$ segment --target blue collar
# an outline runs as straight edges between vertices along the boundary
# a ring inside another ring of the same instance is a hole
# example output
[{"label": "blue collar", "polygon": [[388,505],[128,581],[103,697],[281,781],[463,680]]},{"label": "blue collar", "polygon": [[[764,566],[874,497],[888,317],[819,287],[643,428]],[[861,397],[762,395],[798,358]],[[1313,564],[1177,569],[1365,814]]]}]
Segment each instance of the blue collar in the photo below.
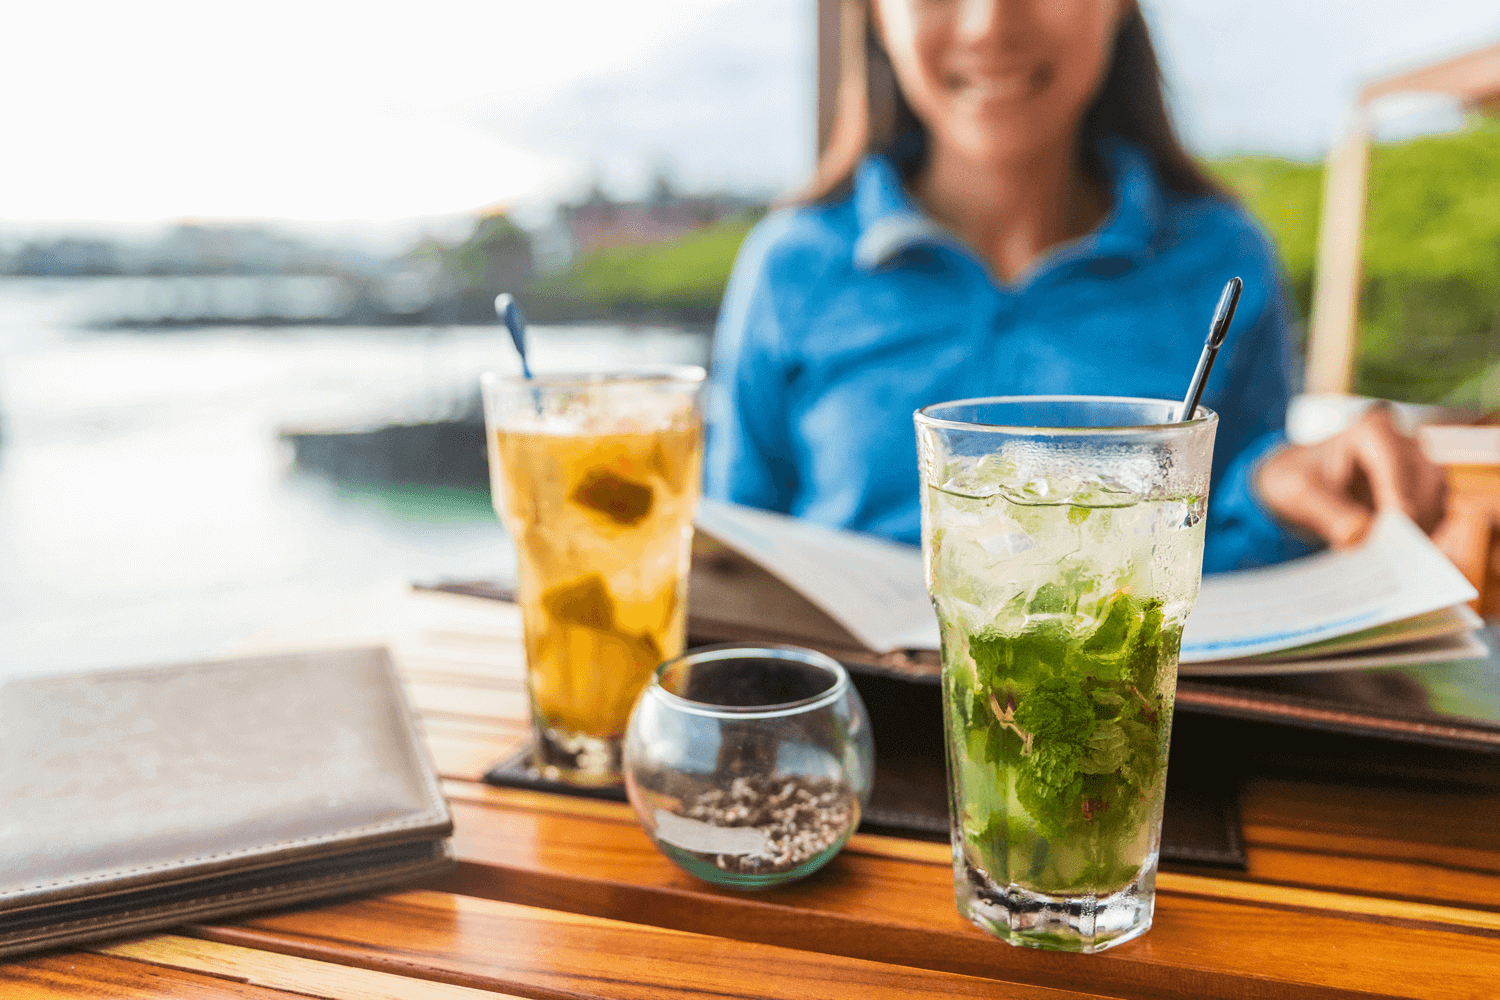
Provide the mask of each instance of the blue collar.
[{"label": "blue collar", "polygon": [[[1038,274],[1066,261],[1121,258],[1135,265],[1149,257],[1161,222],[1163,196],[1156,173],[1144,151],[1123,139],[1105,139],[1099,150],[1110,184],[1113,208],[1098,230],[1054,249],[1026,277],[1027,284]],[[926,215],[907,192],[894,165],[883,155],[873,154],[863,159],[854,176],[853,206],[860,231],[854,246],[854,262],[862,269],[873,270],[888,264],[903,251],[920,246],[946,246],[972,257],[974,251]]]}]

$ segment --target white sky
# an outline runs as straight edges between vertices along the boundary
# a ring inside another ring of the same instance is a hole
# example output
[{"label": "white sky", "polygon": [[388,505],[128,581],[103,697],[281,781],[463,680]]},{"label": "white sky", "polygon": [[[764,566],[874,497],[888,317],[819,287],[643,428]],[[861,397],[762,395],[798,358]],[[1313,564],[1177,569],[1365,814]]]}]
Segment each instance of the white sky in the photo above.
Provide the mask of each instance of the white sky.
[{"label": "white sky", "polygon": [[1171,89],[1179,124],[1191,145],[1205,153],[1272,152],[1299,158],[1321,157],[1333,132],[1342,126],[1349,105],[1361,83],[1471,50],[1500,43],[1500,3],[1495,0],[1143,0]]},{"label": "white sky", "polygon": [[[255,4],[136,0],[129,2],[11,4],[0,37],[0,221],[82,219],[130,222],[193,216],[390,220],[570,195],[593,176],[626,193],[642,184],[656,164],[669,164],[684,187],[777,190],[796,185],[812,165],[812,0],[428,0],[420,4],[313,0],[263,0]],[[1252,150],[1307,157],[1319,154],[1359,80],[1445,53],[1500,41],[1500,3],[1484,0],[1146,0],[1186,135],[1201,152]]]},{"label": "white sky", "polygon": [[27,3],[7,8],[0,54],[0,217],[144,220],[180,215],[275,216],[310,219],[388,218],[463,210],[535,190],[572,165],[489,136],[475,122],[475,103],[530,104],[590,76],[638,64],[678,27],[723,5],[723,0],[631,0],[627,2],[535,2],[531,0],[427,0],[417,3],[257,0],[255,4],[193,0],[90,1],[81,3]]}]

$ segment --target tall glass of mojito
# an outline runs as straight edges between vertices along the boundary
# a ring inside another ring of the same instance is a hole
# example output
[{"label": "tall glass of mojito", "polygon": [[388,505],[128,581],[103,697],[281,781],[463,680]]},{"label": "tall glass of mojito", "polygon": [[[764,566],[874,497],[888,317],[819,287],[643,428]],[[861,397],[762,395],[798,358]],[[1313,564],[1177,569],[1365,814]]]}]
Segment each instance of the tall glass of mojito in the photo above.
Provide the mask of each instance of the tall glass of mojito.
[{"label": "tall glass of mojito", "polygon": [[539,376],[532,380],[485,375],[483,385],[493,502],[515,541],[536,766],[548,778],[578,785],[608,785],[622,782],[622,745],[631,706],[657,665],[683,652],[693,516],[700,490],[702,423],[699,395],[705,372],[695,366],[624,374]]},{"label": "tall glass of mojito", "polygon": [[939,619],[956,902],[964,917],[1014,945],[1094,953],[1142,934],[1151,924],[1180,635],[1199,588],[1216,415],[1200,406],[1193,421],[1178,421],[1182,403],[1146,399],[1060,396],[971,399],[930,406],[916,412],[927,584]]}]

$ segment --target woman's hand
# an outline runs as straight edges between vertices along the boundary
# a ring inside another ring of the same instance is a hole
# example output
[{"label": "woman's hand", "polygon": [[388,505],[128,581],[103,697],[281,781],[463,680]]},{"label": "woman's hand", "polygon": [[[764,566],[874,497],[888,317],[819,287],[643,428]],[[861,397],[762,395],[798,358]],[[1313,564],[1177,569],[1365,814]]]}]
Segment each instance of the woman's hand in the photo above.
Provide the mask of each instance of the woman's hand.
[{"label": "woman's hand", "polygon": [[1426,458],[1415,440],[1396,429],[1387,406],[1375,406],[1365,412],[1355,425],[1317,445],[1291,445],[1267,459],[1259,468],[1255,485],[1262,502],[1278,519],[1323,539],[1336,548],[1352,546],[1362,539],[1379,511],[1401,510],[1430,535],[1446,514],[1447,486],[1443,470]]}]

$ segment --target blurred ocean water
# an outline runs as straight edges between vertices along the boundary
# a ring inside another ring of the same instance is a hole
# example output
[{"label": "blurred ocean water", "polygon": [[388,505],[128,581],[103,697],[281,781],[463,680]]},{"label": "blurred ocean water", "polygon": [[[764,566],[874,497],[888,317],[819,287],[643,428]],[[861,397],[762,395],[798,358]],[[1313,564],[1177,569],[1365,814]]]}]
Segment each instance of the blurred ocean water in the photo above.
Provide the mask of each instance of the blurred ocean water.
[{"label": "blurred ocean water", "polygon": [[[468,407],[481,372],[518,367],[498,327],[207,327],[147,331],[91,330],[82,322],[97,281],[0,279],[0,677],[204,656],[389,580],[511,575],[514,555],[484,492],[375,482],[340,483],[292,466],[290,450],[277,436],[286,427],[316,429],[442,419]],[[706,334],[670,328],[536,327],[532,347],[538,367],[579,369],[630,363],[703,363],[709,346]]]}]

